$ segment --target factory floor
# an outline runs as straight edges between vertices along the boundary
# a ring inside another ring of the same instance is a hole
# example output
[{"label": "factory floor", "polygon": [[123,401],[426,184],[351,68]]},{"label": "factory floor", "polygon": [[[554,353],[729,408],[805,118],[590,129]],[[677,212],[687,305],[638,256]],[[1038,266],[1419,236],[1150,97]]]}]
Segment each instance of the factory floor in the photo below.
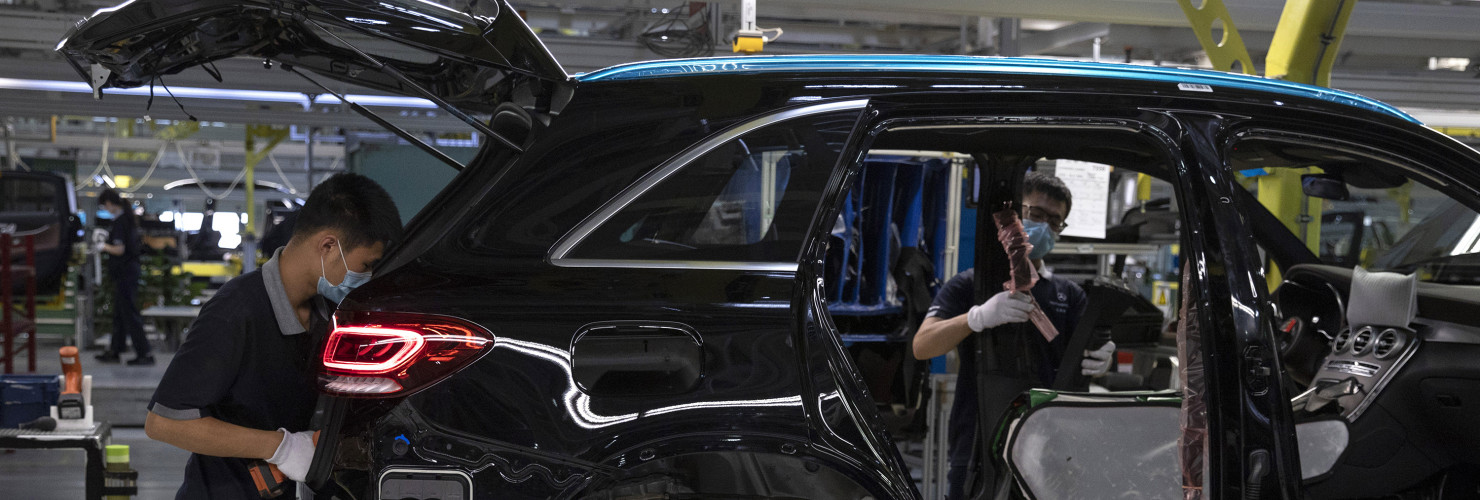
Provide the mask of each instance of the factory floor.
[{"label": "factory floor", "polygon": [[[81,355],[84,374],[92,376],[94,418],[112,424],[112,444],[130,445],[131,468],[139,472],[139,493],[134,499],[148,500],[173,498],[183,478],[184,465],[189,453],[169,445],[150,440],[145,434],[142,426],[149,399],[174,354],[161,351],[161,342],[154,342],[156,365],[147,367],[99,363],[92,357],[101,350],[86,351]],[[0,498],[20,500],[79,499],[84,497],[84,472],[86,460],[83,450],[0,450]],[[37,347],[37,374],[60,374],[58,350],[62,340],[43,337]],[[25,373],[26,358],[23,353],[15,359],[16,373]],[[132,352],[124,354],[124,360],[133,358]]]},{"label": "factory floor", "polygon": [[[86,460],[83,450],[27,450],[0,450],[0,497],[18,500],[75,500],[84,498],[84,472]],[[146,436],[142,427],[113,428],[112,444],[130,445],[131,468],[139,472],[138,494],[132,498],[142,500],[173,499],[183,479],[184,465],[190,453],[169,445],[151,440]]]}]

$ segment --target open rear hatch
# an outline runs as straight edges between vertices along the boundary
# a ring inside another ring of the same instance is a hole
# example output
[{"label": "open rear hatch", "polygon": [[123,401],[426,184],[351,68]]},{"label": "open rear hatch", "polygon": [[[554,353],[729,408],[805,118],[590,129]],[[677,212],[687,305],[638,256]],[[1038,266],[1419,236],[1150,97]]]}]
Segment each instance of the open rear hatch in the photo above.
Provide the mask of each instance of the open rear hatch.
[{"label": "open rear hatch", "polygon": [[457,108],[474,113],[491,113],[516,87],[530,82],[538,88],[569,80],[567,74],[506,0],[475,0],[461,11],[424,0],[276,0],[129,0],[117,6],[99,10],[70,29],[56,48],[96,90],[150,85],[156,78],[231,56],[257,56],[345,82],[399,94],[429,98],[428,93]]}]

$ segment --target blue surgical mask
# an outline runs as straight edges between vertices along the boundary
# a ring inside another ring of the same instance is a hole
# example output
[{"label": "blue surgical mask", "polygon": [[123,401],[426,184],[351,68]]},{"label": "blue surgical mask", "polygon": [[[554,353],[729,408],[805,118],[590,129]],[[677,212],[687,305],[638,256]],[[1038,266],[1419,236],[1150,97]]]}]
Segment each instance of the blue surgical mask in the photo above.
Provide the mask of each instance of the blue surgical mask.
[{"label": "blue surgical mask", "polygon": [[1035,260],[1041,259],[1051,251],[1056,241],[1057,236],[1049,227],[1047,223],[1025,219],[1023,219],[1022,223],[1028,238],[1028,242],[1034,246],[1029,255],[1030,259]]},{"label": "blue surgical mask", "polygon": [[341,255],[341,259],[346,268],[346,276],[339,285],[331,285],[327,279],[323,261],[321,256],[321,276],[317,284],[318,293],[334,303],[338,304],[355,288],[369,281],[372,276],[372,272],[356,272],[349,270],[341,246],[336,241],[336,245]]}]

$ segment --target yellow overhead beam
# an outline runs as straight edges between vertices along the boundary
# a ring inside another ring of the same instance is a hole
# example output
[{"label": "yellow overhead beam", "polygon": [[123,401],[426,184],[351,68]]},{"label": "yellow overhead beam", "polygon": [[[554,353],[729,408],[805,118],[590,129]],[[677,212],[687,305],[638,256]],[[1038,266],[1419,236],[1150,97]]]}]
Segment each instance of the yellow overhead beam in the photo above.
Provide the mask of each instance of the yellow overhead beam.
[{"label": "yellow overhead beam", "polygon": [[1266,59],[1265,76],[1296,82],[1329,87],[1331,70],[1356,0],[1287,0]]},{"label": "yellow overhead beam", "polygon": [[1473,139],[1480,138],[1480,128],[1470,127],[1441,127],[1429,127],[1435,130],[1446,135],[1457,138],[1464,138]]},{"label": "yellow overhead beam", "polygon": [[[1290,81],[1329,87],[1331,69],[1356,0],[1287,0],[1265,61],[1265,76]],[[1318,256],[1320,248],[1320,228],[1323,200],[1304,196],[1300,175],[1317,169],[1298,169],[1280,168],[1257,178],[1258,200]],[[1193,29],[1216,69],[1254,74],[1250,59],[1222,0],[1206,0],[1201,8],[1194,7],[1193,0],[1178,0],[1191,23]],[[1271,262],[1267,275],[1270,291],[1281,283],[1281,272]],[[1221,28],[1223,32],[1222,40],[1213,41],[1213,32]]]},{"label": "yellow overhead beam", "polygon": [[170,125],[164,126],[156,126],[155,122],[151,121],[151,126],[155,127],[155,138],[167,141],[178,140],[190,137],[200,131],[200,122],[192,120],[176,121]]},{"label": "yellow overhead beam", "polygon": [[245,151],[245,194],[246,202],[244,226],[242,234],[245,238],[255,236],[256,211],[255,206],[255,166],[267,157],[274,148],[289,137],[289,128],[259,124],[250,124],[246,126]]},{"label": "yellow overhead beam", "polygon": [[[1312,168],[1272,168],[1268,174],[1257,177],[1257,188],[1258,200],[1315,254],[1319,257],[1322,212],[1324,203],[1322,199],[1305,196],[1300,175],[1310,173],[1321,173],[1320,169]],[[1282,275],[1279,269],[1271,263],[1266,274],[1269,290],[1273,290],[1282,283]]]},{"label": "yellow overhead beam", "polygon": [[1222,0],[1203,0],[1200,8],[1193,4],[1196,0],[1177,0],[1190,22],[1193,30],[1214,68],[1221,71],[1255,74],[1255,69],[1247,49],[1232,20]]}]

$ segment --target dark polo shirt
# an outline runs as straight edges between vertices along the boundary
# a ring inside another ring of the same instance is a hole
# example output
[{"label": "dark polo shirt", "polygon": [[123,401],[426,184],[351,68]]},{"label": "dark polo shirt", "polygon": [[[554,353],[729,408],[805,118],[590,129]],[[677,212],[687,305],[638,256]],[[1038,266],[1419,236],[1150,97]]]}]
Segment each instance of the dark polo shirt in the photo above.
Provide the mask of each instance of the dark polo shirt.
[{"label": "dark polo shirt", "polygon": [[[278,264],[279,250],[262,268],[231,280],[205,305],[188,330],[188,336],[170,364],[149,405],[149,411],[164,418],[186,420],[210,417],[245,427],[266,430],[285,428],[291,431],[307,431],[317,398],[313,353],[316,341],[327,331],[329,307],[317,296],[310,329],[301,326],[285,291]],[[192,454],[187,463],[183,482],[176,499],[256,499],[260,498],[248,472],[249,459],[220,457]],[[294,488],[289,484],[287,495],[278,498],[293,498]]]},{"label": "dark polo shirt", "polygon": [[[1049,387],[1053,383],[1070,337],[1084,312],[1087,296],[1081,288],[1070,280],[1045,273],[1030,292],[1060,334],[1050,343],[1040,335],[1028,335],[1031,350],[1040,356],[1037,387]],[[978,411],[976,358],[970,353],[962,352],[948,431],[950,461],[953,465],[964,464],[970,460],[971,443],[975,436]],[[945,320],[967,313],[974,304],[974,269],[968,269],[947,281],[935,298],[926,316]],[[1006,408],[998,408],[991,411],[1001,411]]]}]

